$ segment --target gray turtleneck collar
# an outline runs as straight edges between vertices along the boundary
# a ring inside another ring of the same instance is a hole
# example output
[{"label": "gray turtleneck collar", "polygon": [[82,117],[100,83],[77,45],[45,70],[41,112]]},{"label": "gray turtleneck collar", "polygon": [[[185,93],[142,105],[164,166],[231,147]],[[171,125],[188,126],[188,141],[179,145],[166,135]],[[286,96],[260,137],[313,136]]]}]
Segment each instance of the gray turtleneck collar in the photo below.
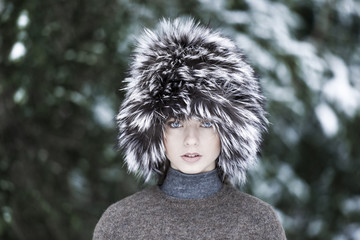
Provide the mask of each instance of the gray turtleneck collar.
[{"label": "gray turtleneck collar", "polygon": [[218,192],[222,187],[222,182],[219,177],[217,169],[215,169],[209,172],[197,174],[185,174],[171,168],[168,169],[167,175],[163,183],[160,188],[164,193],[172,197],[183,199],[199,199],[206,198]]}]

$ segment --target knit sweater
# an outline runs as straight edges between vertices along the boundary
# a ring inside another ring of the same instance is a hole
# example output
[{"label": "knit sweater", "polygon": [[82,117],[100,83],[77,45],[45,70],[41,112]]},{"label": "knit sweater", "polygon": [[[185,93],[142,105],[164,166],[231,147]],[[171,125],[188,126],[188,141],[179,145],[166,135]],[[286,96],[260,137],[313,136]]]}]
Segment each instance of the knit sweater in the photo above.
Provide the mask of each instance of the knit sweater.
[{"label": "knit sweater", "polygon": [[254,197],[239,191],[229,185],[224,184],[220,191],[209,197],[201,199],[183,199],[172,197],[167,195],[157,186],[151,187],[134,194],[110,206],[102,216],[97,225],[94,232],[93,239],[113,240],[126,239],[222,239],[261,240],[265,239],[270,240],[281,240],[286,239],[284,231],[271,206]]}]

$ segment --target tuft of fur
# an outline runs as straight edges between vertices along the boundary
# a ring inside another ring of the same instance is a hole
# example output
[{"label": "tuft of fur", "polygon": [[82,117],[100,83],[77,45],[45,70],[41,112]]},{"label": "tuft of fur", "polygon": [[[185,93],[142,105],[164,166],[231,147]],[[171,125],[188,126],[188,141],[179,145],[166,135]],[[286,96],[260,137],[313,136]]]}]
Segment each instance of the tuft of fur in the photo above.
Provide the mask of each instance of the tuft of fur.
[{"label": "tuft of fur", "polygon": [[264,98],[261,92],[259,82],[255,76],[253,68],[246,62],[245,57],[233,41],[223,36],[217,31],[201,25],[190,18],[178,18],[174,20],[163,19],[155,31],[145,29],[143,34],[139,37],[130,66],[129,76],[126,80],[125,97],[116,119],[119,130],[118,140],[120,148],[124,150],[125,158],[129,171],[137,173],[145,177],[146,181],[155,173],[161,173],[166,165],[165,147],[163,141],[164,126],[167,119],[173,117],[180,119],[185,119],[193,116],[203,119],[212,120],[219,134],[221,142],[221,152],[217,162],[217,166],[224,177],[234,184],[245,182],[247,169],[256,162],[257,155],[262,138],[262,134],[266,129],[267,124],[266,113],[264,109]]}]

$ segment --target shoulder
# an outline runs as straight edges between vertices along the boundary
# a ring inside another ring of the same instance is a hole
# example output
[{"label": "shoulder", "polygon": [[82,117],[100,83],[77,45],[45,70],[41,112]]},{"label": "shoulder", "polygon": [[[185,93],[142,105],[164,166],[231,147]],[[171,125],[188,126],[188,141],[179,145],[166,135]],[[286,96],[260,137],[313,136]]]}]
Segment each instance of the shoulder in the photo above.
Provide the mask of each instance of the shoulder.
[{"label": "shoulder", "polygon": [[123,199],[109,206],[102,215],[95,228],[93,236],[93,239],[116,239],[115,235],[118,235],[118,231],[125,228],[133,222],[134,218],[141,218],[140,214],[144,214],[148,209],[152,209],[150,205],[156,204],[156,194],[155,187],[151,187],[138,192]]},{"label": "shoulder", "polygon": [[265,237],[265,239],[286,239],[285,234],[283,228],[275,211],[273,207],[269,204],[260,199],[246,193],[240,191],[232,187],[228,186],[229,190],[226,200],[227,204],[230,204],[232,209],[237,215],[241,220],[244,223],[248,225],[247,228],[252,230],[251,232],[263,234],[265,236],[257,236],[256,240],[257,239],[264,239],[261,237]]},{"label": "shoulder", "polygon": [[228,200],[234,203],[234,207],[239,208],[243,211],[245,211],[251,213],[261,212],[264,213],[264,212],[273,213],[274,211],[271,205],[256,197],[243,192],[234,188],[230,186],[227,187],[231,189],[229,189]]},{"label": "shoulder", "polygon": [[153,188],[148,188],[127,197],[109,206],[104,213],[103,216],[107,216],[108,215],[110,216],[115,214],[116,216],[116,213],[121,212],[123,213],[129,211],[133,211],[137,209],[145,204],[149,204],[149,199],[151,198],[152,194]]},{"label": "shoulder", "polygon": [[150,200],[154,197],[155,187],[151,187],[142,190],[119,201],[109,206],[110,207],[106,210],[108,211],[125,210],[130,207],[132,209],[140,204],[152,202]]}]

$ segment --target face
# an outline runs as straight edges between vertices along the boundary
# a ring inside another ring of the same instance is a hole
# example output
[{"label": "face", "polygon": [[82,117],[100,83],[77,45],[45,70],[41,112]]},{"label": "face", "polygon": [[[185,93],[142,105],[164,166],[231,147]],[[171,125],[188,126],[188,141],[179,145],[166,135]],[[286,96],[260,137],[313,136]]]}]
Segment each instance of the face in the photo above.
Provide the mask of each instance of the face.
[{"label": "face", "polygon": [[220,153],[220,139],[218,134],[211,122],[201,121],[191,118],[190,120],[178,121],[174,119],[170,119],[166,123],[164,135],[164,142],[166,151],[166,155],[170,162],[170,166],[174,169],[187,174],[194,174],[208,172],[215,169],[216,164],[215,162]]}]

